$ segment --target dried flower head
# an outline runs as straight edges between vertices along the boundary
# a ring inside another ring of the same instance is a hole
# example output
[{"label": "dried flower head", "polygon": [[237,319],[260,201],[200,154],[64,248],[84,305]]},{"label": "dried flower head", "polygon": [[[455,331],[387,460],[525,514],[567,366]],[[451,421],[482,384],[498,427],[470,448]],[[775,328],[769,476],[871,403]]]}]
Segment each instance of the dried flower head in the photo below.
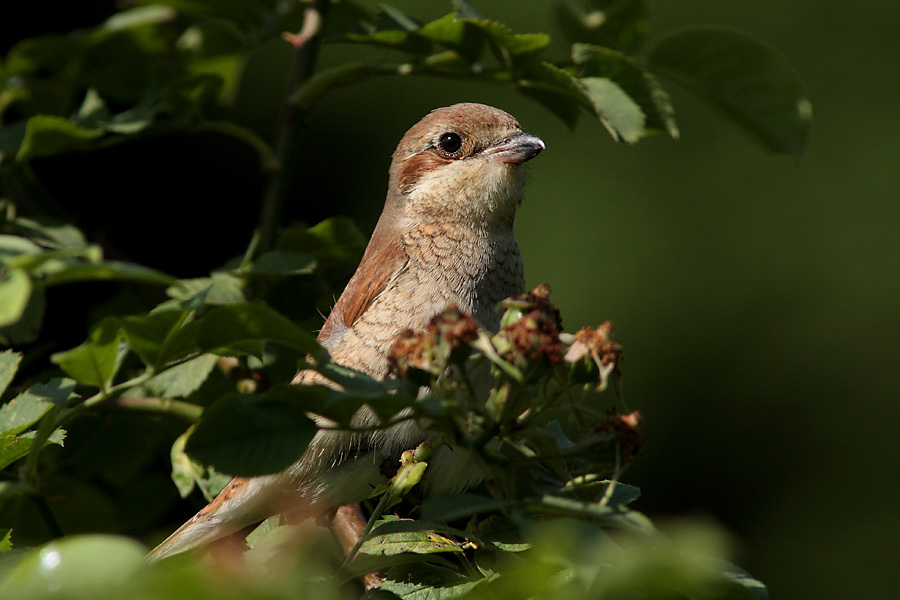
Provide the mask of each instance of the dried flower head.
[{"label": "dried flower head", "polygon": [[610,339],[612,332],[612,325],[611,321],[606,321],[596,328],[584,327],[575,333],[573,342],[565,356],[566,363],[575,363],[587,357],[591,357],[600,366],[606,366],[620,362],[622,351],[621,346]]},{"label": "dried flower head", "polygon": [[438,376],[451,364],[459,363],[467,358],[470,352],[469,343],[477,337],[478,327],[473,318],[453,305],[433,317],[423,332],[416,332],[411,329],[405,330],[398,335],[388,353],[389,370],[394,374],[412,378],[419,383],[427,384],[431,377]]},{"label": "dried flower head", "polygon": [[622,450],[622,457],[626,462],[638,455],[643,448],[644,442],[637,430],[642,418],[640,412],[634,411],[627,414],[620,414],[616,412],[610,412],[592,429],[597,432],[604,431],[613,431]]},{"label": "dried flower head", "polygon": [[529,361],[539,361],[543,360],[552,365],[558,365],[562,358],[562,345],[559,338],[562,325],[561,317],[558,309],[549,301],[550,289],[548,285],[542,284],[529,293],[521,294],[504,301],[503,306],[508,309],[503,322],[503,327],[496,337],[498,350],[505,360],[521,366]]}]

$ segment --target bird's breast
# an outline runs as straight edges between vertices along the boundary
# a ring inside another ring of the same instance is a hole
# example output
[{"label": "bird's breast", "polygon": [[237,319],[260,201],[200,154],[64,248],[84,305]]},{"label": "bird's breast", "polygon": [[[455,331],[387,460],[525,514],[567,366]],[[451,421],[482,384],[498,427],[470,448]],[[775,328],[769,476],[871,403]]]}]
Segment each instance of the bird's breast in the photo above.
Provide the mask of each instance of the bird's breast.
[{"label": "bird's breast", "polygon": [[485,328],[497,330],[501,314],[494,309],[501,300],[524,291],[524,278],[521,254],[512,231],[490,232],[466,228],[422,224],[406,229],[401,235],[403,245],[409,257],[407,262],[331,350],[332,358],[340,364],[365,371],[376,377],[383,377],[387,370],[387,353],[397,334],[408,328],[419,330],[425,327],[431,318],[451,304],[470,314]]}]

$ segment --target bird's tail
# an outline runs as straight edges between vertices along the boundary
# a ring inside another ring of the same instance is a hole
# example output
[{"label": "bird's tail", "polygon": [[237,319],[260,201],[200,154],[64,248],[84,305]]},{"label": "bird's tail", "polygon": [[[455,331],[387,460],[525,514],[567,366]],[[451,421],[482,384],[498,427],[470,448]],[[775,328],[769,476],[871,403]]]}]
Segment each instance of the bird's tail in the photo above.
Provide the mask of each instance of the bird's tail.
[{"label": "bird's tail", "polygon": [[214,500],[181,526],[147,555],[148,561],[153,562],[206,545],[262,520],[269,514],[273,497],[272,490],[274,482],[268,477],[243,478],[239,477],[232,480]]}]

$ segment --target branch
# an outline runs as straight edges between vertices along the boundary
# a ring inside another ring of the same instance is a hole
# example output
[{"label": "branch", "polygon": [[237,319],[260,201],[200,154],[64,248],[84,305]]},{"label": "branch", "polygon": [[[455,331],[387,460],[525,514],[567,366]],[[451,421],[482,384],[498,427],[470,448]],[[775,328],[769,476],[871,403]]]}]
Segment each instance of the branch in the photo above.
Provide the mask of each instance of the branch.
[{"label": "branch", "polygon": [[286,33],[281,36],[295,48],[295,57],[292,71],[275,132],[274,148],[278,163],[278,171],[270,178],[262,205],[258,233],[255,237],[256,253],[266,252],[272,248],[281,220],[284,197],[287,186],[287,173],[285,166],[290,155],[296,131],[296,107],[291,100],[297,91],[304,85],[313,72],[319,49],[320,34],[323,22],[329,9],[330,0],[316,0],[313,5],[305,10],[302,29],[298,34]]}]

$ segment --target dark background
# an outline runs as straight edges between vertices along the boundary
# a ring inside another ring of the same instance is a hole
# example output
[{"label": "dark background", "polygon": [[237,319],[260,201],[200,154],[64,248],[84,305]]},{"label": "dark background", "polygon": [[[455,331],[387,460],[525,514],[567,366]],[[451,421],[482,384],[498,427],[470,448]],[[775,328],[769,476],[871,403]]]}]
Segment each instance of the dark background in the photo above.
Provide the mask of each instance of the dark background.
[{"label": "dark background", "polygon": [[[900,329],[900,140],[900,78],[898,74],[900,7],[895,0],[870,0],[864,6],[813,0],[652,0],[653,38],[690,24],[717,23],[745,29],[782,50],[807,84],[815,115],[809,150],[801,160],[770,156],[722,116],[671,84],[682,139],[650,138],[634,146],[615,144],[601,126],[587,118],[572,132],[537,104],[502,89],[457,81],[384,78],[337,90],[314,109],[298,142],[290,217],[313,221],[335,213],[354,215],[368,234],[381,210],[390,155],[403,132],[430,109],[460,101],[488,102],[508,111],[547,143],[548,150],[532,163],[530,185],[517,227],[530,286],[548,282],[569,330],[611,319],[626,350],[625,393],[629,406],[644,413],[645,455],[624,477],[644,490],[637,507],[659,522],[686,516],[713,519],[734,534],[737,562],[769,585],[773,598],[890,598],[899,587],[900,395],[897,340]],[[243,175],[234,169],[235,154],[187,139],[177,147],[132,149],[136,154],[91,155],[60,178],[61,165],[36,165],[56,175],[56,192],[75,202],[88,193],[98,207],[92,227],[113,236],[116,223],[96,222],[109,203],[147,215],[146,227],[114,240],[126,256],[183,276],[200,276],[244,248],[258,208],[252,160]],[[277,41],[256,56],[234,101],[239,120],[270,137],[290,59],[289,47]],[[476,3],[478,9],[518,31],[550,31],[557,57],[564,52],[550,1]],[[111,9],[109,3],[95,3],[95,9],[22,18],[14,31],[5,18],[4,48],[15,38],[97,24]],[[391,3],[425,20],[450,11],[448,1],[405,0]],[[135,195],[121,197],[116,179],[98,181],[89,168],[109,173],[111,164],[122,179],[145,181]],[[357,54],[353,48],[325,48],[323,65]],[[208,231],[204,247],[177,232]],[[160,156],[155,167],[146,156]]]}]

